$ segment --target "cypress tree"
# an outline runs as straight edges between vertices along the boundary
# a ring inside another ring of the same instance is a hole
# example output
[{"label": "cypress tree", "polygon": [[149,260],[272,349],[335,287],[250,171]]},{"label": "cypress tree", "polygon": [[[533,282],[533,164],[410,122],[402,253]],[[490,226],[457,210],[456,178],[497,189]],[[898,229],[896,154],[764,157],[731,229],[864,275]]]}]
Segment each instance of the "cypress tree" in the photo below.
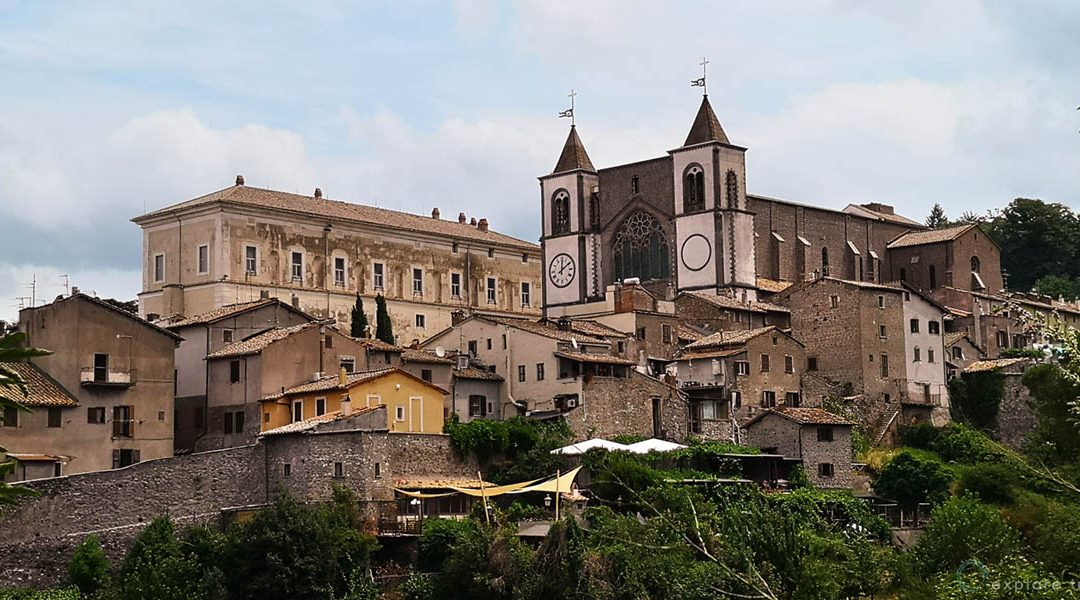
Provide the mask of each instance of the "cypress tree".
[{"label": "cypress tree", "polygon": [[377,311],[376,320],[377,327],[376,338],[389,344],[395,344],[395,337],[392,328],[392,323],[387,309],[386,302],[383,296],[380,293],[376,298]]},{"label": "cypress tree", "polygon": [[357,294],[355,303],[351,313],[351,336],[355,338],[363,338],[367,337],[366,332],[368,325],[368,320],[364,311],[363,302],[361,295]]}]

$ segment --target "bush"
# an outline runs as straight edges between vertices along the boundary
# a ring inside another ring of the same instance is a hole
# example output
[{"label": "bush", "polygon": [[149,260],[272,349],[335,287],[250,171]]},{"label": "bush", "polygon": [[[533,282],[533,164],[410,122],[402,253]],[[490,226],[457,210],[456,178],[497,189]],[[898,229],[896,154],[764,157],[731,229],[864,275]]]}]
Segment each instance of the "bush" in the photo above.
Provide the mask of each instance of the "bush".
[{"label": "bush", "polygon": [[885,466],[874,486],[876,492],[888,498],[895,500],[904,508],[911,509],[924,502],[938,503],[947,498],[949,485],[952,480],[952,475],[948,469],[938,461],[920,457],[909,451],[903,451]]},{"label": "bush", "polygon": [[431,572],[441,570],[443,564],[450,555],[454,552],[454,548],[458,543],[475,526],[469,521],[459,521],[451,519],[442,519],[430,518],[424,520],[422,529],[418,544],[418,567],[423,571]]},{"label": "bush", "polygon": [[430,576],[418,573],[411,573],[409,577],[402,582],[398,589],[402,596],[407,600],[436,600],[437,598],[435,582],[434,578]]},{"label": "bush", "polygon": [[971,427],[958,423],[951,423],[940,429],[931,449],[940,455],[944,461],[953,461],[965,464],[974,464],[985,461],[997,461],[1000,457],[1000,451],[992,440],[985,434]]},{"label": "bush", "polygon": [[924,574],[944,573],[951,574],[966,560],[975,559],[986,565],[994,565],[1019,554],[1021,547],[1019,535],[1004,520],[998,510],[972,497],[966,496],[952,498],[935,508],[928,524],[913,550],[913,556]]},{"label": "bush", "polygon": [[1005,465],[993,463],[983,463],[964,467],[960,470],[959,485],[959,492],[972,494],[987,502],[1002,505],[1011,504],[1015,497],[1014,485],[1018,482],[1017,472]]},{"label": "bush", "polygon": [[515,501],[506,509],[506,517],[508,521],[516,523],[525,520],[534,520],[545,519],[549,517],[551,511],[538,506],[526,504],[519,501]]},{"label": "bush", "polygon": [[1052,572],[1066,578],[1075,578],[1080,572],[1080,509],[1074,505],[1069,506],[1053,504],[1047,512],[1045,517],[1036,527],[1033,545],[1036,551],[1036,557]]},{"label": "bush", "polygon": [[911,447],[926,450],[933,450],[940,434],[940,429],[927,422],[923,422],[912,426],[905,426],[900,429],[900,441],[903,446]]},{"label": "bush", "polygon": [[998,371],[984,371],[986,372],[966,373],[960,377],[950,380],[948,386],[953,420],[972,425],[981,429],[986,429],[992,426],[998,416],[1001,401],[1004,396],[1004,375]]},{"label": "bush", "polygon": [[81,594],[88,597],[94,595],[108,583],[109,575],[109,563],[96,535],[90,535],[77,547],[69,567],[69,578],[72,584],[76,586]]}]

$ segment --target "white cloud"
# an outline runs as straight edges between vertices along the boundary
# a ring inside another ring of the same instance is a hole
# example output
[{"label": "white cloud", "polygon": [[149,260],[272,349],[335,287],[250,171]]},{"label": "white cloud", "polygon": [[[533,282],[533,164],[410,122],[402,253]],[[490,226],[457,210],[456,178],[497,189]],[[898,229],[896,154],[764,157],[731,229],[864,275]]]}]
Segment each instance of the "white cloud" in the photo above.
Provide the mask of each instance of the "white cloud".
[{"label": "white cloud", "polygon": [[[0,307],[0,319],[12,322],[18,318],[18,308],[30,306],[35,294],[38,305],[50,302],[58,296],[68,293],[73,287],[78,287],[82,292],[102,298],[133,299],[139,290],[139,272],[114,269],[95,269],[71,271],[47,265],[14,265],[0,262],[0,299],[4,300]],[[36,279],[36,291],[30,286]],[[65,274],[68,284],[65,288]]]}]

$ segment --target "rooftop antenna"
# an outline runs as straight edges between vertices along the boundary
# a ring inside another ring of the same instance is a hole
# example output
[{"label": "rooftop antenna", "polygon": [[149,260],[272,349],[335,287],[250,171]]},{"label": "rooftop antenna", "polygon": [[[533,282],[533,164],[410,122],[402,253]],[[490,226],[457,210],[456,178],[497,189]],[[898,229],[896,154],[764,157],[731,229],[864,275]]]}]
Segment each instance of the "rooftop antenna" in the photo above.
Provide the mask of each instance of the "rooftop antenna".
[{"label": "rooftop antenna", "polygon": [[571,126],[576,127],[575,107],[575,101],[576,93],[572,88],[568,96],[570,98],[571,106],[568,110],[562,111],[559,114],[559,118],[571,118]]},{"label": "rooftop antenna", "polygon": [[66,274],[62,274],[58,276],[63,280],[63,284],[65,289],[65,297],[70,295],[70,285],[69,276]]},{"label": "rooftop antenna", "polygon": [[707,96],[706,77],[707,79],[707,65],[709,62],[704,56],[701,63],[699,63],[702,68],[703,74],[701,78],[690,80],[691,87],[703,87],[703,95]]}]

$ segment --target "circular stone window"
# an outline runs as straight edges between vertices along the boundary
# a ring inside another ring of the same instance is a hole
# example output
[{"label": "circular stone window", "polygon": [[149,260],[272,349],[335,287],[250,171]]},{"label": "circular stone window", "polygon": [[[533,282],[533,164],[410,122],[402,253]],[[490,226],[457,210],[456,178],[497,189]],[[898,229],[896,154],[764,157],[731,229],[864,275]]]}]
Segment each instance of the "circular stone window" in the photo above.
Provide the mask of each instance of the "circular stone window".
[{"label": "circular stone window", "polygon": [[706,267],[710,261],[712,252],[710,241],[704,235],[698,234],[693,234],[684,240],[680,252],[680,258],[684,266],[691,271],[699,271]]}]

